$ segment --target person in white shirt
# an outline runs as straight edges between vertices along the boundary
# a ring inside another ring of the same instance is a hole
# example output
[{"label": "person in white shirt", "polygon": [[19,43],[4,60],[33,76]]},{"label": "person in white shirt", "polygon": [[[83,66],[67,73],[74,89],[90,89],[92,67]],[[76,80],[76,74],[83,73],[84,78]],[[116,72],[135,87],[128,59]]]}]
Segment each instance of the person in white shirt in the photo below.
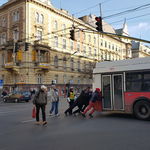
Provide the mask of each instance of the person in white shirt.
[{"label": "person in white shirt", "polygon": [[59,94],[57,90],[56,91],[56,86],[54,85],[52,85],[52,90],[51,88],[50,94],[52,102],[52,106],[50,111],[49,112],[50,117],[51,116],[54,109],[55,109],[55,115],[58,116],[59,116],[58,111],[59,95]]}]

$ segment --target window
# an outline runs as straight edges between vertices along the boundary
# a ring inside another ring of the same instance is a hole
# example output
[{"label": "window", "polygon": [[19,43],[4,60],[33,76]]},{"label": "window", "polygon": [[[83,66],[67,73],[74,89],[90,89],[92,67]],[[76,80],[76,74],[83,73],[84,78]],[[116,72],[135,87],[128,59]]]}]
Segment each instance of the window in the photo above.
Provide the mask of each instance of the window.
[{"label": "window", "polygon": [[58,75],[55,75],[56,84],[58,84]]},{"label": "window", "polygon": [[[130,56],[131,52],[131,51],[128,47],[128,53]],[[146,51],[145,50],[145,52],[146,52]]]},{"label": "window", "polygon": [[90,61],[89,66],[89,70],[92,70],[92,66]]},{"label": "window", "polygon": [[111,45],[109,41],[109,49],[111,49]]},{"label": "window", "polygon": [[80,52],[80,44],[78,42],[77,47],[77,52]]},{"label": "window", "polygon": [[39,13],[37,11],[35,14],[35,21],[38,22],[39,22]]},{"label": "window", "polygon": [[86,70],[86,62],[84,62],[84,70]]},{"label": "window", "polygon": [[17,85],[17,74],[14,74],[15,85],[16,83]]},{"label": "window", "polygon": [[107,49],[107,41],[105,41],[105,46]]},{"label": "window", "polygon": [[57,47],[58,47],[58,37],[56,36],[54,36],[54,46]]},{"label": "window", "polygon": [[58,66],[58,56],[55,56],[54,63],[55,66]]},{"label": "window", "polygon": [[67,60],[64,56],[63,61],[63,66],[65,69],[66,65],[66,62]]},{"label": "window", "polygon": [[13,16],[13,22],[17,21],[16,20],[16,13],[14,11]]},{"label": "window", "polygon": [[43,24],[44,24],[44,18],[43,14],[41,14],[40,19],[40,23]]},{"label": "window", "polygon": [[17,21],[21,20],[20,19],[19,11],[17,11]]},{"label": "window", "polygon": [[98,56],[96,54],[96,49],[94,49],[94,56]]},{"label": "window", "polygon": [[42,74],[38,74],[38,84],[42,84]]},{"label": "window", "polygon": [[14,36],[13,34],[14,39],[18,40],[18,32],[19,31],[15,30],[13,32]]},{"label": "window", "polygon": [[103,46],[103,40],[101,38],[101,46]]},{"label": "window", "polygon": [[63,33],[66,33],[66,27],[64,23],[63,26]]},{"label": "window", "polygon": [[146,49],[144,49],[144,52],[146,52]]},{"label": "window", "polygon": [[117,48],[117,44],[116,47],[116,52],[118,49]]},{"label": "window", "polygon": [[77,33],[77,38],[80,38],[80,30],[78,30]]},{"label": "window", "polygon": [[94,37],[94,44],[96,44],[96,37]]},{"label": "window", "polygon": [[42,31],[38,30],[37,31],[37,40],[42,40]]},{"label": "window", "polygon": [[112,50],[114,50],[114,44],[112,44]]},{"label": "window", "polygon": [[83,40],[86,40],[86,35],[87,34],[83,33]]},{"label": "window", "polygon": [[71,59],[71,68],[74,69],[74,61],[75,60]]},{"label": "window", "polygon": [[70,83],[73,84],[74,82],[74,77],[72,75],[71,78]]},{"label": "window", "polygon": [[119,48],[119,52],[121,52],[120,46]]},{"label": "window", "polygon": [[58,21],[54,20],[54,29],[57,30],[57,22]]},{"label": "window", "polygon": [[103,53],[101,53],[101,60],[103,60]]},{"label": "window", "polygon": [[105,54],[105,60],[107,60],[107,54]]},{"label": "window", "polygon": [[89,35],[89,42],[91,42],[91,35]]},{"label": "window", "polygon": [[83,53],[87,54],[86,53],[86,46],[83,46]]},{"label": "window", "polygon": [[92,84],[92,79],[89,79],[90,84]]},{"label": "window", "polygon": [[80,61],[78,61],[78,69],[80,69]]},{"label": "window", "polygon": [[111,57],[109,53],[109,60],[111,60]]},{"label": "window", "polygon": [[2,26],[5,27],[5,18],[3,18],[2,22]]},{"label": "window", "polygon": [[6,41],[6,35],[4,34],[2,34],[2,39],[1,43],[4,44]]},{"label": "window", "polygon": [[66,81],[66,75],[64,75],[63,78],[63,82],[65,85]]},{"label": "window", "polygon": [[6,65],[5,64],[5,56],[6,55],[2,54],[2,66]]},{"label": "window", "polygon": [[80,77],[78,77],[78,84],[80,84]]},{"label": "window", "polygon": [[89,55],[91,55],[91,47],[89,47]]},{"label": "window", "polygon": [[74,48],[73,43],[74,45],[73,41],[70,41],[70,50],[74,51],[73,50]]},{"label": "window", "polygon": [[86,78],[84,78],[84,86],[86,83]]},{"label": "window", "polygon": [[66,49],[66,39],[63,39],[63,49]]},{"label": "window", "polygon": [[145,72],[141,73],[142,72],[138,73],[126,73],[126,91],[130,91],[137,92],[143,91],[147,92],[145,91],[150,91],[150,72]]}]

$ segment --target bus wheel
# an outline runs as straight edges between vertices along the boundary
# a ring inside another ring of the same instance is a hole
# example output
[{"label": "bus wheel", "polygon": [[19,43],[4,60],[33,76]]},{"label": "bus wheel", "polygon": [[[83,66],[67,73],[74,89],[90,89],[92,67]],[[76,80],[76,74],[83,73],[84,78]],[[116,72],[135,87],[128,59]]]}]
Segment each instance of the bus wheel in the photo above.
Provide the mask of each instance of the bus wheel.
[{"label": "bus wheel", "polygon": [[142,100],[138,102],[137,102],[134,107],[134,114],[138,119],[145,120],[150,120],[150,103],[146,101]]}]

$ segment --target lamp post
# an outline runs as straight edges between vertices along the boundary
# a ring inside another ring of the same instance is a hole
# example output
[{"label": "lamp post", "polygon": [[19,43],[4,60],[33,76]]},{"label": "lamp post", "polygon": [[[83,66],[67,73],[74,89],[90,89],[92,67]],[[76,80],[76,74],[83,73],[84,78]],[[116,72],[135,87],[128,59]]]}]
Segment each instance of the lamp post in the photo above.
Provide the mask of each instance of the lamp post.
[{"label": "lamp post", "polygon": [[[65,84],[64,85],[64,98],[66,98],[66,85],[68,87],[67,94],[69,91],[70,79],[69,82]],[[73,55],[78,52],[76,51],[73,53],[72,53],[70,57],[65,61],[63,62],[66,62],[67,64],[67,62],[71,57]],[[65,75],[67,70],[65,72],[64,70],[64,75]]]}]

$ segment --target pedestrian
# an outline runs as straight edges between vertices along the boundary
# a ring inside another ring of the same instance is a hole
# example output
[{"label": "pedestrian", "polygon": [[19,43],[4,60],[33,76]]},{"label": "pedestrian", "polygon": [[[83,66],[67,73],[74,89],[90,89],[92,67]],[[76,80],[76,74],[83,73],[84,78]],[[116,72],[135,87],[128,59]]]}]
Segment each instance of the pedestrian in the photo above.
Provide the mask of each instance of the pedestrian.
[{"label": "pedestrian", "polygon": [[86,93],[88,92],[86,88],[85,90],[83,90],[78,98],[74,101],[73,105],[72,105],[64,112],[67,117],[67,113],[71,111],[72,111],[72,109],[76,107],[77,105],[78,107],[78,109],[72,113],[75,115],[76,115],[77,111],[79,113],[81,111],[82,107],[83,106],[86,99],[88,99],[89,95]]},{"label": "pedestrian", "polygon": [[4,90],[2,93],[2,97],[1,95],[2,98],[7,95],[7,92]]},{"label": "pedestrian", "polygon": [[59,116],[58,111],[59,95],[59,94],[57,90],[56,91],[56,86],[54,85],[52,85],[52,90],[51,88],[50,94],[52,102],[52,106],[50,111],[49,112],[50,117],[51,116],[54,109],[55,109],[55,116]]},{"label": "pedestrian", "polygon": [[36,92],[34,97],[33,102],[34,107],[36,107],[36,124],[39,125],[40,124],[39,119],[39,113],[41,107],[42,113],[43,125],[47,124],[46,119],[46,115],[45,110],[47,106],[47,94],[45,90],[46,90],[46,86],[42,85],[39,91]]},{"label": "pedestrian", "polygon": [[85,115],[87,111],[91,109],[92,108],[94,109],[90,112],[89,116],[92,117],[94,117],[91,115],[95,112],[96,108],[95,102],[98,100],[99,102],[102,98],[102,96],[99,88],[96,88],[95,92],[92,94],[92,98],[90,100],[89,105],[85,110],[82,115],[83,117],[87,117]]},{"label": "pedestrian", "polygon": [[[69,92],[68,93],[67,100],[69,104],[70,107],[73,105],[74,101],[76,98],[75,93],[73,91],[73,87],[71,87]],[[70,108],[69,115],[72,115],[72,110]]]}]

